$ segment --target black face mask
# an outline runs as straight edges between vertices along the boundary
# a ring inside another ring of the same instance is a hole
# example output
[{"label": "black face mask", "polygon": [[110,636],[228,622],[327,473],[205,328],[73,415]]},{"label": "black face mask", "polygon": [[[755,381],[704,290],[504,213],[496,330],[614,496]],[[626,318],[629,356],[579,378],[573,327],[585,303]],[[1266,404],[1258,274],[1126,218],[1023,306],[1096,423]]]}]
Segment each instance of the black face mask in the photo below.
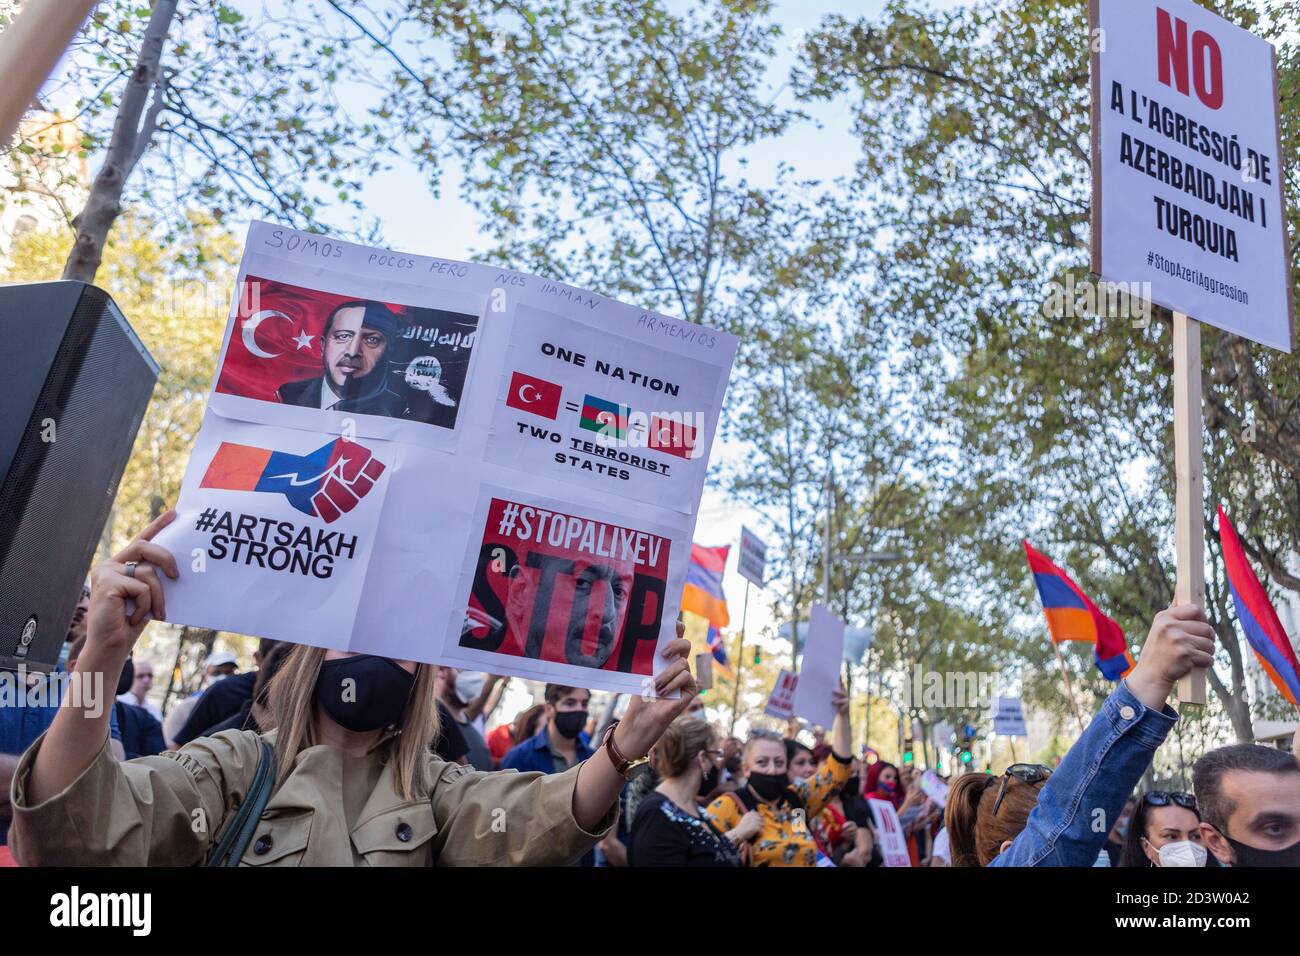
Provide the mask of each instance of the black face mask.
[{"label": "black face mask", "polygon": [[357,655],[347,658],[323,661],[315,688],[315,699],[329,717],[344,728],[356,732],[374,731],[397,723],[403,714],[416,677],[390,659],[374,655]]},{"label": "black face mask", "polygon": [[555,717],[555,725],[559,734],[566,739],[576,739],[586,724],[588,717],[588,711],[578,711],[558,712]]},{"label": "black face mask", "polygon": [[702,797],[712,792],[717,786],[720,772],[716,765],[711,765],[709,770],[702,775],[702,779],[697,791],[697,795]]},{"label": "black face mask", "polygon": [[780,797],[790,785],[787,774],[769,774],[751,773],[746,781],[748,785],[763,801],[771,801]]},{"label": "black face mask", "polygon": [[725,760],[725,768],[729,774],[733,777],[740,775],[742,761],[739,755]]},{"label": "black face mask", "polygon": [[1234,851],[1235,857],[1234,867],[1300,867],[1300,841],[1280,850],[1267,850],[1249,846],[1224,834],[1222,834]]},{"label": "black face mask", "polygon": [[841,796],[848,795],[855,797],[859,795],[860,789],[860,779],[856,776],[851,776],[845,783],[840,792]]},{"label": "black face mask", "polygon": [[115,696],[120,696],[126,693],[131,689],[134,679],[134,667],[132,658],[128,658],[125,663],[118,682]]}]

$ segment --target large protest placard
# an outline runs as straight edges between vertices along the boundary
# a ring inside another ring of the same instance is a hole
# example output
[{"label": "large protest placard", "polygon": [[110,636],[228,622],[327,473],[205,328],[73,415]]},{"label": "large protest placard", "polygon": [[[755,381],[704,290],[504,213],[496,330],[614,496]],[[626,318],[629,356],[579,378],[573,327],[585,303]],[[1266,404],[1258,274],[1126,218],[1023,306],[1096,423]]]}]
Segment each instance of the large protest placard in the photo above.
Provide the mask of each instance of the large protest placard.
[{"label": "large protest placard", "polygon": [[868,797],[868,803],[873,819],[885,867],[911,867],[911,861],[901,823],[893,805],[887,801]]},{"label": "large protest placard", "polygon": [[[1295,337],[1281,152],[1276,57],[1273,46],[1189,0],[1090,0],[1092,169],[1092,271],[1133,295],[1172,309],[1175,506],[1175,602],[1204,605],[1204,483],[1200,325],[1201,321],[1289,353]],[[1179,699],[1185,703],[1206,703],[1205,669],[1195,668],[1179,681]]]},{"label": "large protest placard", "polygon": [[1189,0],[1092,0],[1092,271],[1110,282],[1149,285],[1152,302],[1286,352],[1292,349],[1294,325],[1281,163],[1275,51],[1271,44]]},{"label": "large protest placard", "polygon": [[645,692],[673,633],[708,457],[736,347],[735,338],[554,282],[502,269],[369,248],[264,223],[252,224],[207,410],[182,486],[177,520],[157,538],[181,561],[182,578],[167,584],[168,617],[178,623],[613,691]]},{"label": "large protest placard", "polygon": [[835,713],[831,694],[839,687],[845,628],[844,622],[822,605],[814,604],[811,609],[807,640],[804,650],[793,705],[795,714],[827,729],[832,726]]}]

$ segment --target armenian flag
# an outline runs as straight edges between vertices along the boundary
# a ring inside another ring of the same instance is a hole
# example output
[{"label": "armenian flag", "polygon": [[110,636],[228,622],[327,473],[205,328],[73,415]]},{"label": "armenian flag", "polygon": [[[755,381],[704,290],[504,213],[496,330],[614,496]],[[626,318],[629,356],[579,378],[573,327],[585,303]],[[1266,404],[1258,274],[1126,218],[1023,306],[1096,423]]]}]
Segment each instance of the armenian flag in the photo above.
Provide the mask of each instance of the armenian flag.
[{"label": "armenian flag", "polygon": [[1024,545],[1029,566],[1041,600],[1053,642],[1079,641],[1094,644],[1094,659],[1097,667],[1108,680],[1117,680],[1126,675],[1135,665],[1121,628],[1116,622],[1104,614],[1065,573],[1025,540]]},{"label": "armenian flag", "polygon": [[712,628],[723,628],[729,626],[729,615],[722,585],[724,570],[730,546],[708,547],[692,544],[691,553],[681,605],[682,610],[697,614],[707,619]]},{"label": "armenian flag", "polygon": [[1285,698],[1294,706],[1300,706],[1300,662],[1261,583],[1251,567],[1235,530],[1220,505],[1218,509],[1219,531],[1227,576],[1239,623],[1261,666]]}]

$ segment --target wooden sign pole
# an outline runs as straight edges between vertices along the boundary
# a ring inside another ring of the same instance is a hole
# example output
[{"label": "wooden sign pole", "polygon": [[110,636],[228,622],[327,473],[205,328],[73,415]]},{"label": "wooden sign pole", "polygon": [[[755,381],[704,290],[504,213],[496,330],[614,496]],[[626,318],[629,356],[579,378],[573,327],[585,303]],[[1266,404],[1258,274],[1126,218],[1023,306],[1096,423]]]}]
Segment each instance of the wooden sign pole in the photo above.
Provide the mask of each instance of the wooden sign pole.
[{"label": "wooden sign pole", "polygon": [[747,622],[747,610],[750,586],[750,581],[746,579],[745,595],[742,613],[742,621],[736,655],[736,661],[732,707],[728,736],[734,736],[734,730],[737,719],[738,702],[743,664],[743,657],[745,637]]},{"label": "wooden sign pole", "polygon": [[1057,643],[1052,639],[1052,644],[1062,676],[1066,693],[1074,710],[1081,734],[1085,731],[1086,727],[1077,701],[1074,694],[1065,664]]},{"label": "wooden sign pole", "polygon": [[[1175,519],[1176,568],[1175,603],[1192,603],[1205,607],[1204,552],[1204,467],[1203,458],[1200,323],[1184,314],[1175,312],[1173,317],[1174,379],[1174,426],[1176,485]],[[1180,702],[1201,705],[1206,703],[1206,670],[1197,668],[1180,680],[1178,690]]]},{"label": "wooden sign pole", "polygon": [[7,146],[23,115],[35,99],[38,92],[96,4],[97,0],[29,0],[0,37],[0,146]]}]

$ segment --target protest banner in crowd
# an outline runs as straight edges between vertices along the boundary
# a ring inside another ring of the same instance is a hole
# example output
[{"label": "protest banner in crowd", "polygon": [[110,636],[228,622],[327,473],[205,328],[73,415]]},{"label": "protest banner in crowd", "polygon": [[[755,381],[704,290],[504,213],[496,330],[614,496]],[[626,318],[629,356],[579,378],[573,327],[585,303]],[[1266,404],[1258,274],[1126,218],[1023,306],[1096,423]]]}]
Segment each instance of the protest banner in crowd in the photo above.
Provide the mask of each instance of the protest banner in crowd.
[{"label": "protest banner in crowd", "polygon": [[888,801],[875,798],[868,798],[868,803],[880,844],[880,850],[885,867],[911,867],[911,861],[904,832],[895,807]]},{"label": "protest banner in crowd", "polygon": [[811,608],[808,632],[795,692],[793,708],[795,714],[825,728],[830,728],[834,719],[832,694],[840,685],[840,670],[843,654],[845,624],[823,605],[815,604]]},{"label": "protest banner in crowd", "polygon": [[742,526],[737,570],[739,574],[749,582],[760,588],[764,586],[766,555],[766,543],[747,528]]},{"label": "protest banner in crowd", "polygon": [[178,520],[159,537],[189,571],[167,587],[169,618],[179,623],[600,689],[641,692],[655,671],[657,652],[672,636],[709,452],[736,347],[735,337],[625,305],[583,290],[507,270],[368,248],[261,222],[251,225],[207,412],[181,489]]},{"label": "protest banner in crowd", "polygon": [[948,791],[948,785],[933,769],[928,769],[921,775],[921,787],[928,798],[942,808],[946,806]]},{"label": "protest banner in crowd", "polygon": [[790,670],[782,669],[775,683],[764,710],[765,715],[776,717],[780,719],[789,719],[794,713],[794,696],[798,681],[798,677]]},{"label": "protest banner in crowd", "polygon": [[1009,736],[1026,736],[1027,733],[1021,699],[1017,697],[999,697],[994,700],[993,730],[995,734]]}]

